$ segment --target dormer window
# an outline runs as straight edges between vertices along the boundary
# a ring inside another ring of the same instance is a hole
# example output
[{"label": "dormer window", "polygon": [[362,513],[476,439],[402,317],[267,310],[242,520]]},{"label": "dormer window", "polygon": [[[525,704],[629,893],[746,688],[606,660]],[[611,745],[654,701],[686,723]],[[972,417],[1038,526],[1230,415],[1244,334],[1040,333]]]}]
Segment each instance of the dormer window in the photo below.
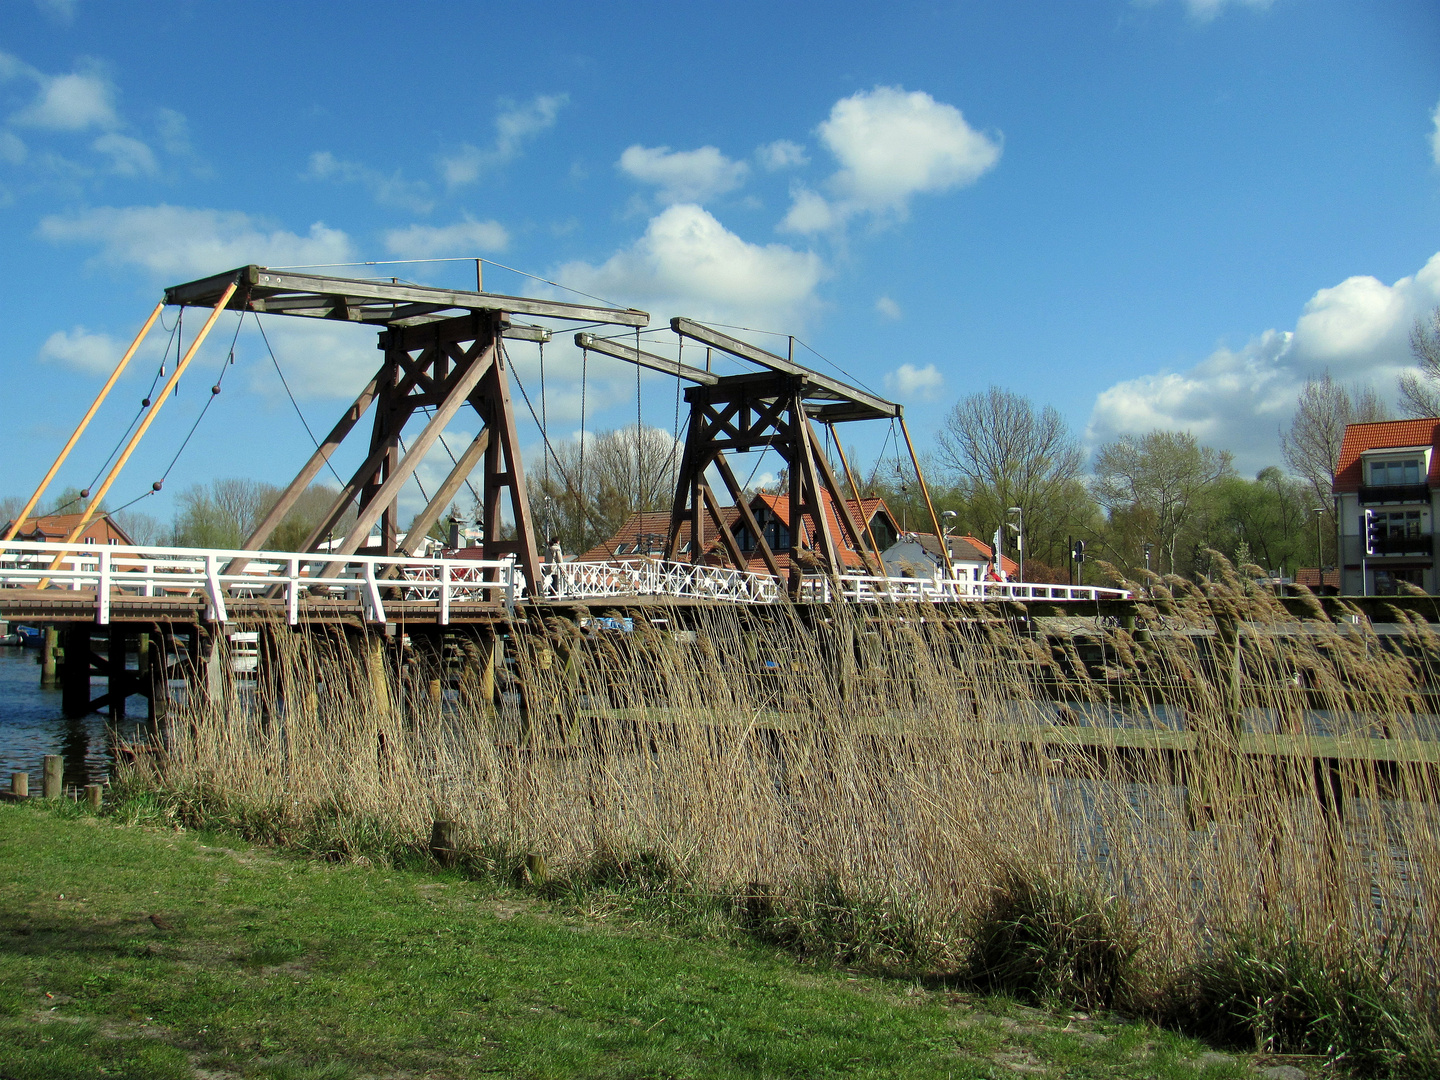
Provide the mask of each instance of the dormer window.
[{"label": "dormer window", "polygon": [[1376,487],[1411,485],[1419,485],[1422,481],[1422,461],[1418,456],[1385,460],[1374,460],[1369,463],[1369,486]]}]

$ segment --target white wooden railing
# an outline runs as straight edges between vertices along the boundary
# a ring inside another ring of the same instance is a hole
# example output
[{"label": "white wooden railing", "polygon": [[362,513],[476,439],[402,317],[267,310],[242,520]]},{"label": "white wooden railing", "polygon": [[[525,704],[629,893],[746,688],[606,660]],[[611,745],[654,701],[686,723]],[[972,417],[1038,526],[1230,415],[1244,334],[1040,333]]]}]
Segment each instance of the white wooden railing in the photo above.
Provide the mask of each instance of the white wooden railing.
[{"label": "white wooden railing", "polygon": [[671,596],[745,603],[773,603],[782,598],[782,589],[773,577],[730,568],[650,559],[601,562],[572,562],[561,565],[558,575],[548,568],[544,596],[555,599],[573,599],[633,596]]},{"label": "white wooden railing", "polygon": [[834,578],[822,575],[809,575],[802,582],[801,599],[819,602],[880,602],[926,603],[997,600],[1075,600],[1128,599],[1132,593],[1122,589],[1091,586],[1073,586],[1042,583],[977,581],[950,579],[845,575]]},{"label": "white wooden railing", "polygon": [[[108,625],[113,597],[204,597],[207,620],[228,622],[227,599],[283,598],[288,623],[299,622],[302,596],[358,603],[369,622],[386,623],[385,595],[397,593],[402,601],[434,605],[438,624],[449,625],[452,603],[477,602],[502,603],[510,608],[528,593],[526,578],[512,560],[420,558],[137,546],[10,542],[0,544],[0,588],[50,588],[93,592],[96,622]],[[769,575],[707,565],[641,559],[597,563],[577,562],[545,567],[537,600],[577,600],[612,597],[674,597],[747,604],[772,604],[785,599],[784,587]],[[801,582],[799,600],[817,602],[899,602],[932,603],[993,600],[1093,600],[1129,598],[1127,590],[1100,587],[924,578],[806,575]]]},{"label": "white wooden railing", "polygon": [[288,623],[299,622],[301,596],[360,603],[369,622],[385,623],[384,591],[397,590],[402,600],[435,603],[439,623],[447,626],[452,602],[485,601],[513,606],[523,589],[523,579],[511,560],[495,561],[428,559],[395,557],[117,545],[94,545],[11,541],[0,545],[0,587],[36,588],[45,583],[62,590],[94,591],[97,623],[108,625],[112,597],[205,597],[207,620],[228,622],[226,600],[269,596],[284,599]]}]

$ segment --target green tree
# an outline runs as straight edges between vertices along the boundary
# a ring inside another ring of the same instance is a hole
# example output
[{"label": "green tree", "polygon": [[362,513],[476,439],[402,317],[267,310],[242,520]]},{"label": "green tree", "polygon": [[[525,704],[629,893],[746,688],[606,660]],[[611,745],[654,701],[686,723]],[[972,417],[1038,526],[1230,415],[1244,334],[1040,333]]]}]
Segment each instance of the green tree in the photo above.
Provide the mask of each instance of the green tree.
[{"label": "green tree", "polygon": [[1201,445],[1189,432],[1156,431],[1141,436],[1125,435],[1099,448],[1095,463],[1095,494],[1113,518],[1118,512],[1124,522],[1139,523],[1153,530],[1152,541],[1160,556],[1156,568],[1176,573],[1179,542],[1213,484],[1233,473],[1232,454]]}]

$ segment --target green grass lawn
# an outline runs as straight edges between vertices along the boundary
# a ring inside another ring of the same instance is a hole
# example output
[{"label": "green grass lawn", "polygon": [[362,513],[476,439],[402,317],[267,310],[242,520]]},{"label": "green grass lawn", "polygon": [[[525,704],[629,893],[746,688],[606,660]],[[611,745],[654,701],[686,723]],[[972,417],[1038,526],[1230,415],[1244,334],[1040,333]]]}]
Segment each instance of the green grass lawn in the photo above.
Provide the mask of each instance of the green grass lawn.
[{"label": "green grass lawn", "polygon": [[1247,1060],[1203,1056],[1204,1047],[1145,1025],[1041,1010],[803,963],[760,945],[720,941],[656,925],[585,916],[528,894],[439,872],[411,872],[304,861],[225,837],[171,831],[34,803],[0,805],[0,1079],[227,1077],[315,1078],[520,1076],[701,1077],[839,1076],[968,1077],[1148,1077],[1205,1080],[1254,1075]]}]

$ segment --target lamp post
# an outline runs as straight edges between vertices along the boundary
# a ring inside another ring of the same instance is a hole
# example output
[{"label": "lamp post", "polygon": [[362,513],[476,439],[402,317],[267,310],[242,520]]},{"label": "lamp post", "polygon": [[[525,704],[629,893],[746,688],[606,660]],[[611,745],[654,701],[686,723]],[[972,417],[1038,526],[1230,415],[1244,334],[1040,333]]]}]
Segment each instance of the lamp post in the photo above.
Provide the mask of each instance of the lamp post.
[{"label": "lamp post", "polygon": [[953,577],[953,563],[948,543],[949,530],[953,527],[953,522],[958,516],[957,512],[952,510],[943,510],[941,516],[944,522],[940,539],[941,552],[944,568],[944,577]]},{"label": "lamp post", "polygon": [[1008,508],[1008,513],[1017,515],[1017,523],[1006,523],[1015,531],[1016,537],[1015,548],[1019,579],[1024,581],[1023,513],[1023,509],[1017,506]]},{"label": "lamp post", "polygon": [[1151,570],[1151,563],[1152,543],[1148,541],[1144,543],[1144,550],[1145,568],[1148,574]]},{"label": "lamp post", "polygon": [[1318,581],[1316,585],[1323,585],[1323,580],[1322,529],[1322,523],[1324,511],[1324,507],[1316,507],[1311,510],[1316,516],[1316,532],[1317,546],[1316,561]]}]

